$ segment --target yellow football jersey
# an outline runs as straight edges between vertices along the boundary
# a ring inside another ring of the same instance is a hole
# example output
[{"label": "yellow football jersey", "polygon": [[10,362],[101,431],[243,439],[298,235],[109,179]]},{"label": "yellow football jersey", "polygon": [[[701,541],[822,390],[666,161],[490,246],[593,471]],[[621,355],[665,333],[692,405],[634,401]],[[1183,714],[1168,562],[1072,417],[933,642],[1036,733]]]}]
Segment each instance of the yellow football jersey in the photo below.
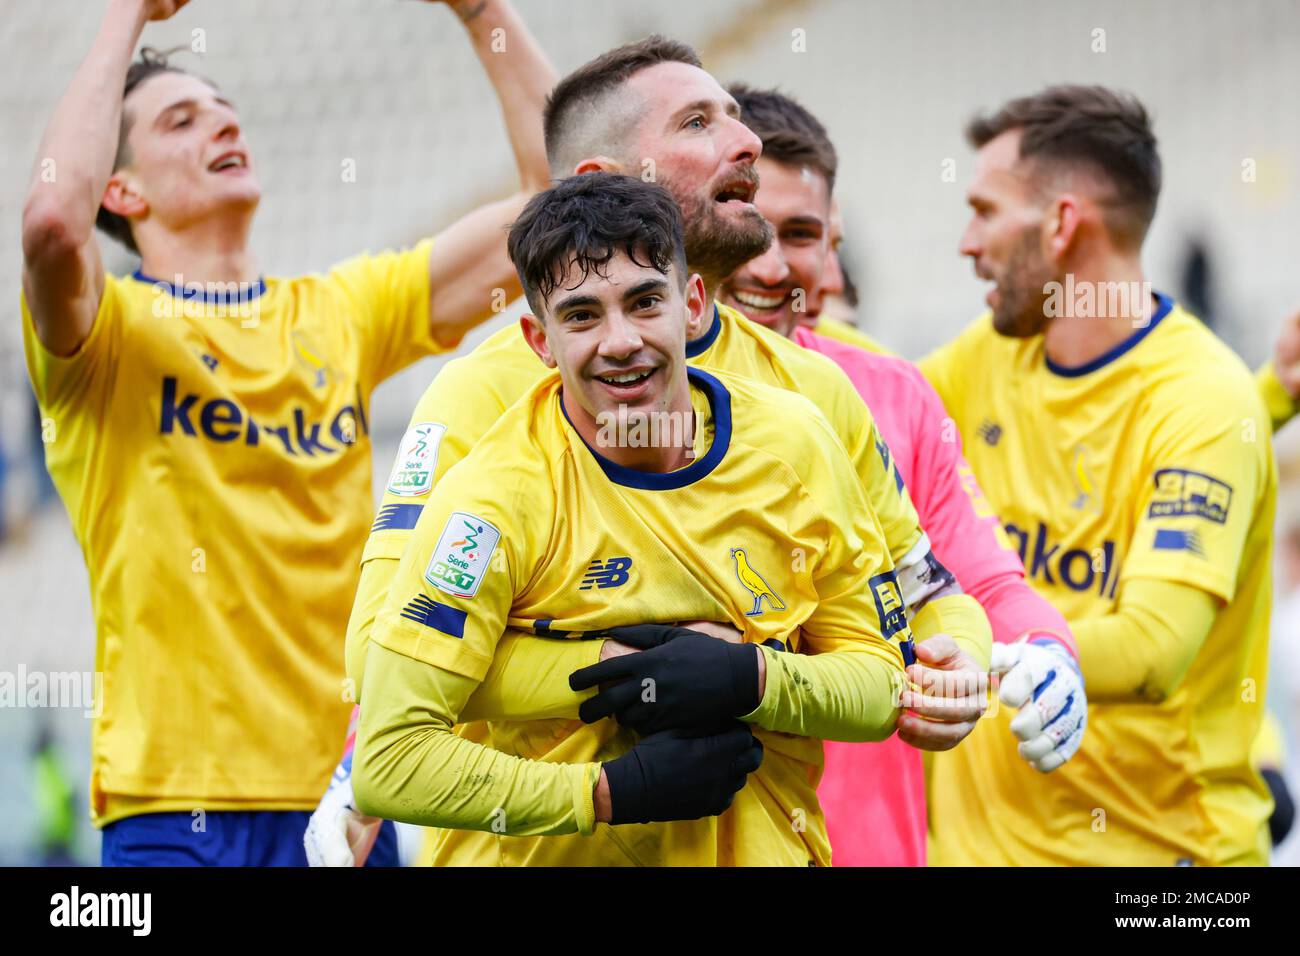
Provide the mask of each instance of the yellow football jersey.
[{"label": "yellow football jersey", "polygon": [[[830,425],[808,400],[740,377],[690,371],[699,452],[686,468],[662,475],[619,467],[590,448],[566,419],[558,374],[548,375],[509,410],[443,478],[419,520],[374,631],[374,644],[476,681],[483,677],[506,627],[567,638],[631,623],[701,619],[730,622],[753,643],[785,642],[776,671],[793,674],[779,691],[772,682],[755,716],[771,706],[809,712],[810,702],[782,704],[772,698],[810,693],[830,700],[831,687],[818,686],[803,655],[868,656],[884,679],[872,701],[862,693],[844,695],[846,706],[874,713],[880,737],[893,731],[892,680],[902,677],[901,642],[911,640],[887,549],[852,463]],[[546,865],[826,865],[831,854],[815,790],[821,768],[821,741],[811,736],[761,731],[765,760],[721,817],[669,824],[596,826],[590,835],[512,836],[484,831],[498,795],[491,792],[496,774],[483,765],[452,797],[459,806],[482,803],[481,830],[440,830],[434,860],[437,864]],[[487,743],[494,751],[545,762],[582,765],[612,759],[632,747],[635,737],[610,718],[589,726],[573,720],[492,722]],[[569,818],[571,786],[559,788],[563,814]],[[413,783],[399,771],[392,785],[404,793]],[[403,700],[369,704],[362,707],[406,708]]]},{"label": "yellow football jersey", "polygon": [[1044,776],[1018,757],[1008,707],[987,720],[956,750],[935,756],[931,792],[932,862],[937,864],[1138,865],[1266,863],[1271,798],[1249,760],[1265,697],[1270,598],[1270,555],[1276,484],[1268,417],[1248,371],[1237,357],[1196,319],[1162,296],[1153,320],[1113,350],[1080,368],[1059,368],[1046,359],[1042,338],[1001,338],[986,315],[920,365],[959,424],[970,464],[1023,559],[1032,585],[1077,625],[1110,613],[1125,582],[1146,579],[1193,586],[1222,602],[1207,637],[1177,688],[1160,703],[1091,703],[1082,748],[1066,766]]},{"label": "yellow football jersey", "polygon": [[[467,356],[450,361],[427,388],[414,411],[381,502],[363,557],[363,568],[347,636],[348,674],[360,691],[366,643],[376,615],[383,606],[393,574],[433,486],[449,468],[462,458],[514,402],[549,372],[528,346],[517,325],[496,332]],[[822,411],[842,440],[854,462],[884,534],[895,565],[923,539],[918,516],[869,413],[847,376],[831,360],[796,344],[720,304],[708,333],[687,345],[687,359],[694,367],[735,374],[805,395]]]},{"label": "yellow football jersey", "polygon": [[861,330],[843,321],[829,317],[820,317],[813,330],[816,334],[842,342],[874,353],[889,354],[893,353]]},{"label": "yellow football jersey", "polygon": [[405,252],[359,257],[323,275],[263,281],[243,295],[228,289],[179,288],[141,276],[109,278],[89,337],[72,357],[58,358],[40,345],[25,300],[22,307],[28,369],[51,438],[46,459],[86,558],[97,630],[96,668],[104,673],[103,711],[94,728],[90,810],[100,825],[134,813],[193,809],[308,809],[315,806],[336,763],[351,704],[343,698],[343,632],[371,510],[371,462],[367,404],[374,385],[420,356],[439,350],[430,332],[428,267],[429,241]]}]

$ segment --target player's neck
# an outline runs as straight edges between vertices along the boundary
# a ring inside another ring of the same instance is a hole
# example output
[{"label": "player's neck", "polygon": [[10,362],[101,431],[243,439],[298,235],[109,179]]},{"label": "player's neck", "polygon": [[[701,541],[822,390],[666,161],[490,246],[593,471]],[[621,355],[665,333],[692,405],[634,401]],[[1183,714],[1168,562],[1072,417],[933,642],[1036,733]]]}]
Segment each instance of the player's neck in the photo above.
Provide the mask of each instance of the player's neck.
[{"label": "player's neck", "polygon": [[175,284],[196,283],[257,283],[261,274],[248,243],[252,217],[237,219],[209,220],[178,231],[167,230],[154,233],[144,230],[136,237],[142,253],[141,271],[149,277]]},{"label": "player's neck", "polygon": [[1045,354],[1053,364],[1066,368],[1077,368],[1103,356],[1149,324],[1158,306],[1136,258],[1118,258],[1099,264],[1097,268],[1068,273],[1065,280],[1049,299],[1046,307],[1055,311],[1044,335]]},{"label": "player's neck", "polygon": [[[721,285],[721,280],[712,280],[707,276],[700,274],[705,286],[705,292],[704,301],[709,304],[707,311],[708,315],[707,320],[701,324],[697,335],[688,340],[688,344],[705,337],[713,327],[713,315],[717,300],[717,296]],[[689,392],[686,399],[689,407]]]}]

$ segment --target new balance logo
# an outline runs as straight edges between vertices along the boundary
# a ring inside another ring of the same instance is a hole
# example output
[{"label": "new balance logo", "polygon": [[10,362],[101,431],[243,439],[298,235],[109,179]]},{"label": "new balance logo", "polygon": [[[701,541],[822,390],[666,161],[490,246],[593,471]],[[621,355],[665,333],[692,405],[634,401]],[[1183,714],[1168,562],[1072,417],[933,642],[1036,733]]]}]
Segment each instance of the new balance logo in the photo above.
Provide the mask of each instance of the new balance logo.
[{"label": "new balance logo", "polygon": [[977,433],[988,445],[993,446],[997,445],[1003,433],[1002,427],[986,418],[977,429]]},{"label": "new balance logo", "polygon": [[629,580],[629,571],[633,563],[631,557],[613,557],[602,563],[601,559],[593,559],[588,568],[579,590],[588,590],[592,588],[603,589],[621,586]]}]

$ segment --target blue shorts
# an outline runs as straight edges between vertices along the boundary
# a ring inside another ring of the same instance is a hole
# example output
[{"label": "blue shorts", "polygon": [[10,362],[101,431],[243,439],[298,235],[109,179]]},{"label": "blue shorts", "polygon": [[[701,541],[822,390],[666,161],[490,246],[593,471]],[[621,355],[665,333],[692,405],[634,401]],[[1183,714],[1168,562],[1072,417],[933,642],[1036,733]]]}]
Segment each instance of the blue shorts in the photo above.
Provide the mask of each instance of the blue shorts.
[{"label": "blue shorts", "polygon": [[[187,811],[135,815],[115,822],[102,829],[102,866],[308,866],[303,839],[311,813],[304,811],[207,811],[201,832],[194,829],[199,818]],[[384,822],[365,865],[369,867],[399,866],[396,826],[390,821]]]}]

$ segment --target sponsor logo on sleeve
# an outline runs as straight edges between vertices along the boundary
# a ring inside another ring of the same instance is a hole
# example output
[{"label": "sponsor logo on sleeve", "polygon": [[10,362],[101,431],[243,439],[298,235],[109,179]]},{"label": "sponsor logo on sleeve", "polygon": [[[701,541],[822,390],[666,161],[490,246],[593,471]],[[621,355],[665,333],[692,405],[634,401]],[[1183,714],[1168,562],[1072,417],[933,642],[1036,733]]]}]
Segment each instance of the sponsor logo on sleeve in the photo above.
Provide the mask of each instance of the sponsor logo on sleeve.
[{"label": "sponsor logo on sleeve", "polygon": [[1156,471],[1154,478],[1155,491],[1148,509],[1148,518],[1163,518],[1185,516],[1195,516],[1221,524],[1226,522],[1231,504],[1232,490],[1230,485],[1203,473],[1181,469],[1168,468]]},{"label": "sponsor logo on sleeve", "polygon": [[900,633],[905,631],[907,626],[905,610],[895,572],[890,571],[876,575],[869,580],[869,584],[879,617],[882,636],[887,640],[892,640]]},{"label": "sponsor logo on sleeve", "polygon": [[470,598],[476,595],[500,537],[498,529],[482,519],[468,513],[454,512],[449,518],[441,534],[425,574],[425,580],[434,587],[452,596]]},{"label": "sponsor logo on sleeve", "polygon": [[400,496],[417,496],[426,494],[431,490],[436,467],[440,442],[447,426],[437,423],[427,422],[414,425],[404,434],[387,487],[389,493]]}]

